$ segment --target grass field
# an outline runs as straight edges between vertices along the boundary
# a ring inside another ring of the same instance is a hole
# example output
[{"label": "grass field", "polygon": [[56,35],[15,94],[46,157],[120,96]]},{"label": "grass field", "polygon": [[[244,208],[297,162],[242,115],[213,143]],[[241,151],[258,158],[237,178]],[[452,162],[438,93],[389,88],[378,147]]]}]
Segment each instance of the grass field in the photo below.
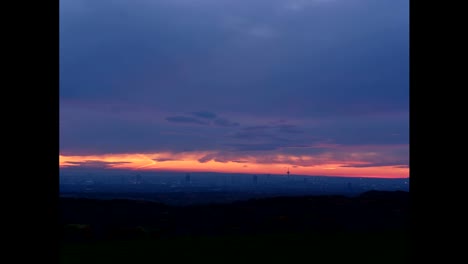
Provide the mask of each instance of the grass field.
[{"label": "grass field", "polygon": [[141,240],[115,241],[75,242],[63,243],[60,250],[60,264],[97,263],[202,263],[393,263],[409,263],[409,234],[401,232],[375,232],[373,233],[345,233],[321,234],[287,234],[207,237],[181,237]]}]

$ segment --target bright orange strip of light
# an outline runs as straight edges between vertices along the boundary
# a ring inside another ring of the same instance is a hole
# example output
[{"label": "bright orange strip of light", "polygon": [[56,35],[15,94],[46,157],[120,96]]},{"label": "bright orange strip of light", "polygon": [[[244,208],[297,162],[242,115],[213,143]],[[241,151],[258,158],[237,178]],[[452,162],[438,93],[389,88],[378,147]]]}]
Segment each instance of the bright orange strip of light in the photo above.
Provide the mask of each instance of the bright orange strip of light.
[{"label": "bright orange strip of light", "polygon": [[409,175],[409,168],[399,168],[391,166],[367,167],[341,167],[350,163],[336,162],[312,166],[306,166],[294,165],[286,163],[259,163],[254,160],[249,159],[242,163],[232,161],[222,162],[211,160],[204,163],[197,161],[209,153],[207,152],[193,152],[191,153],[176,154],[166,153],[136,154],[114,154],[100,155],[78,156],[71,156],[59,155],[59,161],[60,167],[78,166],[79,163],[90,161],[108,163],[108,168],[136,170],[159,171],[207,172],[233,173],[272,174],[285,174],[288,168],[292,174],[303,175],[312,175],[356,177],[395,178],[407,178]]}]

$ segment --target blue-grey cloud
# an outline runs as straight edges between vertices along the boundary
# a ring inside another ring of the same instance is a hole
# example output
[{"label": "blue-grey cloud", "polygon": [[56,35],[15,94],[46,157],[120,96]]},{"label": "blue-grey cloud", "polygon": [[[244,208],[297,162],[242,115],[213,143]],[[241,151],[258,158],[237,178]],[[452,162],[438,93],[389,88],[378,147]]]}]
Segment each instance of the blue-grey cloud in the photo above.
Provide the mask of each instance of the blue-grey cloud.
[{"label": "blue-grey cloud", "polygon": [[170,122],[183,123],[190,123],[202,125],[208,125],[209,123],[192,117],[178,116],[174,116],[172,117],[167,117],[166,120]]},{"label": "blue-grey cloud", "polygon": [[219,118],[215,120],[214,121],[213,123],[218,126],[229,127],[235,127],[241,125],[237,122],[232,122],[227,119],[223,118]]},{"label": "blue-grey cloud", "polygon": [[209,161],[214,159],[216,156],[216,154],[210,154],[206,155],[199,159],[197,160],[201,163],[205,163]]},{"label": "blue-grey cloud", "polygon": [[284,137],[282,137],[268,133],[260,132],[244,131],[240,131],[235,133],[230,137],[232,138],[246,141],[265,141],[282,143],[289,142],[293,142],[289,139]]},{"label": "blue-grey cloud", "polygon": [[218,116],[214,113],[212,112],[201,111],[197,112],[192,112],[192,114],[198,117],[210,119],[213,119],[217,117]]},{"label": "blue-grey cloud", "polygon": [[293,134],[301,133],[305,132],[297,128],[299,127],[295,125],[290,125],[285,124],[281,125],[277,125],[276,127],[280,133],[291,133]]},{"label": "blue-grey cloud", "polygon": [[240,143],[236,144],[227,144],[225,145],[234,148],[231,150],[236,151],[269,151],[276,150],[281,147],[281,145],[269,143],[261,144],[254,143],[252,144],[245,144]]},{"label": "blue-grey cloud", "polygon": [[298,129],[296,125],[280,124],[282,125],[262,125],[250,126],[244,127],[238,131],[231,134],[230,136],[236,139],[243,140],[269,142],[270,144],[274,144],[274,143],[282,145],[286,143],[290,145],[295,144],[300,144],[301,140],[296,137],[291,137],[290,134],[299,134],[304,132]]},{"label": "blue-grey cloud", "polygon": [[267,125],[256,125],[254,126],[248,126],[243,128],[243,130],[248,131],[264,131],[269,128],[271,127]]},{"label": "blue-grey cloud", "polygon": [[169,158],[156,158],[152,160],[159,162],[172,161],[176,160],[177,159]]}]

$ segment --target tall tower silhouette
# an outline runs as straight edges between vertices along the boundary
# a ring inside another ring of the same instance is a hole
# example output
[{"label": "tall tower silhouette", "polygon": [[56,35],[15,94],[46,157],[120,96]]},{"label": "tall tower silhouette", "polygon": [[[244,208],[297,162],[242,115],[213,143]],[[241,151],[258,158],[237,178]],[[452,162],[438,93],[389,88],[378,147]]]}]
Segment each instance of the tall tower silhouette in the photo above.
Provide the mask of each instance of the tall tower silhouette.
[{"label": "tall tower silhouette", "polygon": [[290,175],[289,167],[287,173],[288,179]]}]

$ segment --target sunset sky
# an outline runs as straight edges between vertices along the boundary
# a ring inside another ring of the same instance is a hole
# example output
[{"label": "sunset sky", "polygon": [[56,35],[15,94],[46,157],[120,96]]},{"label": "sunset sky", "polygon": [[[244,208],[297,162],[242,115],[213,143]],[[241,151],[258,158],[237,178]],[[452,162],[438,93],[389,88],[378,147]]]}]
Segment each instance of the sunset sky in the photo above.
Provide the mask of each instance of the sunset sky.
[{"label": "sunset sky", "polygon": [[92,168],[195,172],[221,172],[283,174],[289,169],[292,174],[400,178],[409,176],[409,0],[109,0],[60,0],[60,168],[78,166]]}]

